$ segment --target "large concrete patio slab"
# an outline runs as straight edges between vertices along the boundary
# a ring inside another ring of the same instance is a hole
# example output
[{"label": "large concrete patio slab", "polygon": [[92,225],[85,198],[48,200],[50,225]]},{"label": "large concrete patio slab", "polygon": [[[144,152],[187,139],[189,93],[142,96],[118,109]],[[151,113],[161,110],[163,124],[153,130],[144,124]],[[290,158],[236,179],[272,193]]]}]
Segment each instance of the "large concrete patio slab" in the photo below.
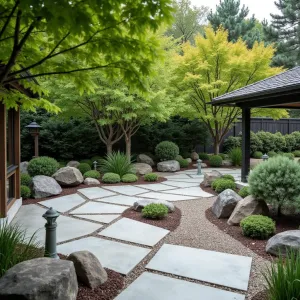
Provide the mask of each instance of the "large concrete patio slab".
[{"label": "large concrete patio slab", "polygon": [[195,279],[211,283],[247,291],[251,267],[252,258],[224,253],[174,245],[164,244],[161,248],[149,263],[146,268],[193,279]]},{"label": "large concrete patio slab", "polygon": [[120,294],[114,300],[135,300],[139,299],[148,300],[194,300],[198,299],[207,300],[244,300],[246,296],[227,291],[198,284],[161,275],[145,272],[139,277]]},{"label": "large concrete patio slab", "polygon": [[122,218],[122,219],[113,224],[99,233],[99,235],[125,241],[148,246],[153,246],[156,244],[169,233],[169,230],[164,229],[154,226],[137,221],[126,218]]},{"label": "large concrete patio slab", "polygon": [[85,204],[72,211],[71,214],[116,214],[120,214],[126,210],[128,208],[123,206],[111,204],[96,202],[89,202]]},{"label": "large concrete patio slab", "polygon": [[178,179],[188,179],[191,177],[186,174],[179,174],[177,175],[163,176],[169,180]]},{"label": "large concrete patio slab", "polygon": [[84,198],[77,194],[72,194],[66,196],[60,197],[53,199],[42,201],[39,202],[39,205],[40,204],[47,207],[52,207],[56,210],[60,212],[65,212],[79,205],[84,203],[86,201]]},{"label": "large concrete patio slab", "polygon": [[191,196],[200,197],[210,197],[215,196],[211,194],[204,191],[198,186],[197,187],[179,188],[174,190],[168,191],[163,191],[163,193],[179,195]]},{"label": "large concrete patio slab", "polygon": [[181,182],[192,183],[196,183],[200,184],[203,180],[203,177],[199,178],[194,178],[178,179],[170,179],[170,181]]},{"label": "large concrete patio slab", "polygon": [[161,183],[158,183],[154,184],[143,184],[139,185],[139,187],[147,189],[153,191],[157,191],[170,190],[175,188],[171,186],[169,186]]},{"label": "large concrete patio slab", "polygon": [[138,195],[141,197],[145,198],[149,198],[161,200],[172,201],[179,201],[196,199],[198,198],[190,196],[174,195],[158,192],[149,192],[144,194]]},{"label": "large concrete patio slab", "polygon": [[107,224],[111,222],[121,216],[120,214],[116,214],[112,215],[73,215],[75,216],[89,220],[95,221],[98,222]]},{"label": "large concrete patio slab", "polygon": [[78,192],[79,192],[89,199],[92,200],[101,198],[115,195],[115,193],[111,192],[101,188],[97,187],[93,187],[89,188],[79,189]]},{"label": "large concrete patio slab", "polygon": [[93,253],[99,260],[104,267],[108,268],[125,275],[129,273],[151,250],[144,248],[126,244],[103,239],[95,237],[89,237],[77,240],[68,243],[62,244],[58,246],[58,252],[63,254],[68,255],[73,252],[78,251],[87,250]]},{"label": "large concrete patio slab", "polygon": [[105,190],[106,189],[122,194],[130,196],[132,196],[146,192],[148,191],[144,189],[139,187],[128,185],[126,186],[105,186]]},{"label": "large concrete patio slab", "polygon": [[101,199],[99,199],[96,201],[109,203],[116,204],[124,205],[128,206],[132,206],[139,198],[133,196],[119,195],[115,195],[117,196],[108,197]]},{"label": "large concrete patio slab", "polygon": [[165,185],[168,185],[173,187],[174,188],[178,187],[179,188],[185,188],[190,187],[199,186],[199,183],[198,182],[194,183],[193,182],[191,183],[187,182],[173,181],[169,180],[162,183]]}]

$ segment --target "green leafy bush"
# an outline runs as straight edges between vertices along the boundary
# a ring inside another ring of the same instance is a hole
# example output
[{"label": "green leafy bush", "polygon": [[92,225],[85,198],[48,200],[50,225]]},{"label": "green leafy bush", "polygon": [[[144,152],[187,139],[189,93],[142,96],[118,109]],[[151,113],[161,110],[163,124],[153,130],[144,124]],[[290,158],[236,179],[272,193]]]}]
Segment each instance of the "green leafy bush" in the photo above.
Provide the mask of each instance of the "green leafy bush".
[{"label": "green leafy bush", "polygon": [[102,182],[107,183],[119,183],[121,180],[120,175],[115,173],[105,173],[102,178]]},{"label": "green leafy bush", "polygon": [[153,173],[149,173],[145,175],[144,176],[144,180],[150,182],[154,182],[158,180],[159,176],[157,174]]},{"label": "green leafy bush", "polygon": [[126,183],[135,182],[139,179],[138,178],[135,174],[126,174],[122,176],[122,182]]},{"label": "green leafy bush", "polygon": [[90,171],[85,172],[83,176],[85,177],[83,178],[90,178],[99,179],[101,175],[100,174],[98,171],[94,170],[90,170]]},{"label": "green leafy bush", "polygon": [[276,228],[275,227],[275,222],[270,218],[265,216],[259,215],[252,215],[243,219],[240,223],[240,225],[242,229],[243,235],[249,237],[256,239],[266,239],[268,238],[275,233]]},{"label": "green leafy bush", "polygon": [[235,182],[235,178],[231,175],[230,174],[226,174],[221,177],[223,179],[227,179],[232,181]]},{"label": "green leafy bush", "polygon": [[223,161],[221,156],[217,155],[211,155],[209,158],[209,163],[211,167],[220,167],[222,165],[222,161]]},{"label": "green leafy bush", "polygon": [[278,154],[274,151],[270,151],[266,154],[270,157],[269,158],[276,156]]},{"label": "green leafy bush", "polygon": [[275,150],[279,150],[281,149],[276,149],[275,143],[275,139],[273,138],[273,134],[269,132],[260,131],[256,133],[257,137],[259,138],[262,143],[262,148],[260,149],[258,149],[264,153],[268,153],[270,151]]},{"label": "green leafy bush", "polygon": [[97,162],[101,160],[103,158],[100,156],[94,156],[90,159],[93,164],[94,161],[98,161]]},{"label": "green leafy bush", "polygon": [[218,193],[220,193],[225,190],[228,189],[232,189],[233,191],[236,187],[236,183],[229,179],[227,179],[220,178],[215,180],[214,180],[212,184],[212,188]]},{"label": "green leafy bush", "polygon": [[291,160],[294,160],[294,154],[292,153],[283,153],[283,156],[286,157]]},{"label": "green leafy bush", "polygon": [[228,154],[222,153],[217,154],[222,157],[223,160],[225,160],[229,158]]},{"label": "green leafy bush", "polygon": [[296,150],[297,139],[296,141],[296,136],[292,134],[287,134],[284,136],[285,140],[285,145],[286,145],[284,150],[288,152],[292,152],[295,148]]},{"label": "green leafy bush", "polygon": [[244,198],[250,195],[249,187],[246,186],[241,189],[240,190],[238,194],[243,198]]},{"label": "green leafy bush", "polygon": [[259,164],[253,169],[248,178],[250,192],[256,199],[265,200],[267,203],[278,206],[278,214],[281,215],[281,208],[283,204],[290,204],[299,207],[300,181],[300,165],[294,161],[282,156],[277,156]]},{"label": "green leafy bush", "polygon": [[125,154],[118,151],[119,152],[115,152],[106,155],[105,159],[100,160],[100,171],[103,173],[113,173],[117,174],[121,177],[126,174],[130,173],[134,174],[135,172],[133,164],[129,161],[127,156]]},{"label": "green leafy bush", "polygon": [[58,170],[59,166],[58,162],[53,158],[52,158],[44,156],[40,157],[34,158],[29,162],[28,167],[28,172],[31,177],[33,177],[39,175],[51,176]]},{"label": "green leafy bush", "polygon": [[32,179],[30,175],[28,174],[21,174],[21,185],[26,186],[30,187],[29,186],[31,185],[32,181]]},{"label": "green leafy bush", "polygon": [[263,144],[262,146],[262,142],[259,138],[255,133],[251,131],[250,134],[250,152],[253,153],[257,151],[261,151]]},{"label": "green leafy bush", "polygon": [[225,140],[223,144],[224,151],[227,153],[230,149],[234,148],[241,147],[242,141],[242,140],[241,136],[233,137],[235,136],[230,136],[226,139]]},{"label": "green leafy bush", "polygon": [[85,163],[80,163],[77,168],[78,168],[79,171],[83,174],[84,174],[89,171],[91,170],[91,166],[89,164]]},{"label": "green leafy bush", "polygon": [[295,150],[293,153],[295,157],[300,157],[300,150]]},{"label": "green leafy bush", "polygon": [[164,161],[171,160],[175,159],[176,157],[179,153],[179,148],[175,143],[168,141],[163,141],[156,146],[155,150],[155,154],[160,161]]},{"label": "green leafy bush", "polygon": [[274,140],[274,142],[275,148],[273,149],[270,150],[282,151],[285,150],[286,146],[286,141],[285,137],[280,133],[282,132],[276,132],[276,133],[272,135],[272,136]]},{"label": "green leafy bush", "polygon": [[181,168],[187,168],[189,165],[188,161],[186,159],[182,159],[178,160],[177,158],[178,163],[179,161],[180,167]]},{"label": "green leafy bush", "polygon": [[184,159],[183,156],[179,155],[177,155],[176,158],[177,162],[179,160],[183,160]]},{"label": "green leafy bush", "polygon": [[91,167],[93,167],[93,161],[89,159],[83,159],[85,160],[81,160],[80,163],[83,164],[87,164]]},{"label": "green leafy bush", "polygon": [[59,164],[59,168],[67,167],[66,166],[66,162],[62,161],[59,161],[58,164]]},{"label": "green leafy bush", "polygon": [[21,185],[20,189],[21,195],[22,198],[25,199],[29,198],[31,195],[31,191],[29,187],[24,185]]},{"label": "green leafy bush", "polygon": [[199,153],[198,156],[199,154],[199,159],[203,160],[201,161],[208,160],[209,160],[209,155],[206,153]]},{"label": "green leafy bush", "polygon": [[235,166],[240,166],[242,162],[242,152],[241,148],[234,148],[230,149],[230,150],[228,154],[231,161],[234,167]]},{"label": "green leafy bush", "polygon": [[298,131],[296,131],[290,134],[291,135],[295,138],[295,150],[300,149],[300,132]]},{"label": "green leafy bush", "polygon": [[261,159],[263,155],[263,153],[259,151],[255,151],[253,154],[253,158],[257,159]]},{"label": "green leafy bush", "polygon": [[155,219],[161,219],[168,215],[168,208],[164,204],[152,203],[153,204],[146,205],[142,210],[142,216],[146,218]]}]

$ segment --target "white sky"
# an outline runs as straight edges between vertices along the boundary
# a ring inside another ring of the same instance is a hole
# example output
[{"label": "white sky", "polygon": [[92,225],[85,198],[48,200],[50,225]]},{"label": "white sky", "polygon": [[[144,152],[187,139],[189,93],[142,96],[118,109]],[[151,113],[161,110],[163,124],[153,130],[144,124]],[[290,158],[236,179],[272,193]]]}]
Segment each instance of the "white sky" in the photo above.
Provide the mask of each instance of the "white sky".
[{"label": "white sky", "polygon": [[[249,9],[250,10],[249,15],[255,14],[255,17],[261,21],[265,18],[270,21],[270,13],[276,13],[278,12],[277,8],[274,3],[275,0],[240,0],[242,6],[244,3],[246,7],[247,5]],[[217,4],[219,4],[219,0],[191,0],[192,4],[197,6],[201,6],[202,5],[207,6],[213,10],[214,11]]]}]

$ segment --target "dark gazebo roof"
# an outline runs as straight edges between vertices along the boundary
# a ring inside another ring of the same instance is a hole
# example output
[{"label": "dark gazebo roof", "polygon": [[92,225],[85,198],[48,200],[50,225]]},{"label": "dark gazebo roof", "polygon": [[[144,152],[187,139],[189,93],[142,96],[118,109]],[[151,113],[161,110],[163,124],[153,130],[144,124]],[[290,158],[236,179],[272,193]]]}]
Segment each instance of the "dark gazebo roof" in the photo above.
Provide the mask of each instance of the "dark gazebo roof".
[{"label": "dark gazebo roof", "polygon": [[215,98],[213,99],[212,104],[215,105],[248,107],[269,107],[292,108],[300,108],[300,65],[290,70],[281,73],[236,90]]}]

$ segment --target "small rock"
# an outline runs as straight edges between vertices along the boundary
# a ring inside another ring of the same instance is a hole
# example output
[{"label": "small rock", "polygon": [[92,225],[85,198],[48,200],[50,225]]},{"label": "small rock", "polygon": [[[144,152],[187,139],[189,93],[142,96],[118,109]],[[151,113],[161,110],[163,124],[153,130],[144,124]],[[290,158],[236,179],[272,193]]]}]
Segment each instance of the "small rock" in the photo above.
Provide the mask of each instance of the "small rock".
[{"label": "small rock", "polygon": [[60,300],[76,300],[78,291],[78,285],[74,265],[71,261],[48,258],[38,258],[36,259],[28,260],[20,263],[8,270],[0,280],[0,299],[11,300],[19,299],[26,300],[51,300],[55,299]]},{"label": "small rock", "polygon": [[194,162],[195,161],[199,159],[199,156],[197,152],[192,152],[191,154],[191,158]]},{"label": "small rock", "polygon": [[56,181],[54,178],[42,175],[38,175],[38,176],[33,177],[32,181],[33,187],[33,193],[35,198],[43,198],[58,195],[62,192],[62,188],[61,187]]},{"label": "small rock", "polygon": [[214,180],[222,177],[222,175],[219,171],[215,170],[213,170],[210,172],[204,173],[204,177],[203,184],[205,187],[210,187],[212,183]]},{"label": "small rock", "polygon": [[60,185],[65,186],[76,186],[82,183],[84,179],[81,173],[77,168],[73,167],[64,167],[60,169],[52,176]]},{"label": "small rock", "polygon": [[149,164],[143,163],[137,163],[133,164],[133,165],[137,175],[144,175],[152,172],[152,168]]},{"label": "small rock", "polygon": [[99,180],[92,178],[87,178],[84,180],[84,184],[87,185],[96,185],[100,184]]},{"label": "small rock", "polygon": [[175,172],[180,170],[180,165],[178,161],[174,160],[170,160],[168,161],[164,161],[157,164],[157,170],[161,172]]},{"label": "small rock", "polygon": [[71,161],[67,163],[68,168],[69,167],[72,167],[77,168],[80,164],[80,162],[76,161]]},{"label": "small rock", "polygon": [[29,162],[25,161],[23,162],[21,162],[20,165],[20,170],[21,174],[28,174],[28,171],[27,170]]},{"label": "small rock", "polygon": [[88,251],[79,251],[70,254],[67,259],[73,262],[76,272],[78,280],[87,286],[93,289],[96,288],[107,281],[108,277],[106,272],[99,261],[95,255]]},{"label": "small rock", "polygon": [[227,166],[228,167],[232,166],[232,162],[229,160],[223,160],[222,162],[222,166]]},{"label": "small rock", "polygon": [[145,206],[153,203],[162,204],[163,204],[168,207],[168,211],[170,212],[174,212],[175,208],[174,204],[170,202],[164,200],[146,199],[139,199],[138,201],[134,202],[133,207],[136,211],[141,211]]},{"label": "small rock", "polygon": [[189,164],[192,163],[192,159],[190,158],[186,158],[186,160]]},{"label": "small rock", "polygon": [[150,165],[152,167],[154,166],[154,162],[152,158],[144,154],[139,154],[137,157],[137,162],[140,163],[144,163]]}]

